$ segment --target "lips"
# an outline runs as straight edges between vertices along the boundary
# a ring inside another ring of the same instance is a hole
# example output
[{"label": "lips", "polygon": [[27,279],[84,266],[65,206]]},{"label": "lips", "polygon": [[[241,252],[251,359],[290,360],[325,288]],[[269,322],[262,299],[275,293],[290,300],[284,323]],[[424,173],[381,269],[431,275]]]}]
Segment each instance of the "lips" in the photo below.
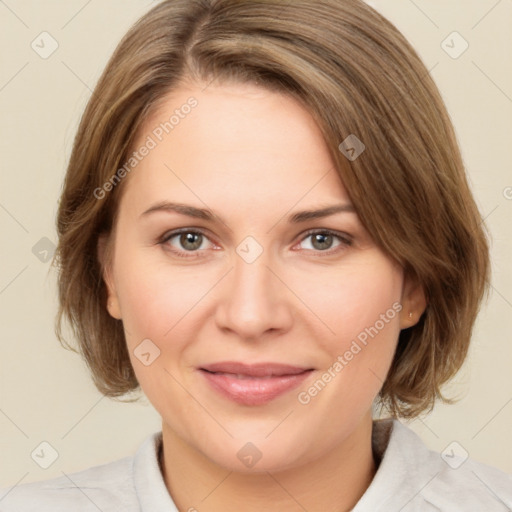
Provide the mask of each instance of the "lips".
[{"label": "lips", "polygon": [[212,388],[222,396],[242,405],[262,405],[295,388],[313,373],[313,369],[277,363],[270,363],[248,364],[236,362],[222,362],[206,365],[198,369]]}]

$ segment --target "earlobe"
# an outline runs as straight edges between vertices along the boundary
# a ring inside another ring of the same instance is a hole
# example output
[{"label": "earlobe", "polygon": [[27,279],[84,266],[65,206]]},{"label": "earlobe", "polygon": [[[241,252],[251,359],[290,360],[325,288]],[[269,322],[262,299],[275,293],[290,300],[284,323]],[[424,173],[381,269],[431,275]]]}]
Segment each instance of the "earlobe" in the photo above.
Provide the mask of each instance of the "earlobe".
[{"label": "earlobe", "polygon": [[405,329],[416,325],[427,306],[427,301],[424,289],[418,279],[409,275],[405,277],[402,292],[402,301],[401,299],[402,308],[400,318],[400,328]]},{"label": "earlobe", "polygon": [[116,289],[112,275],[112,260],[110,251],[108,235],[103,234],[98,238],[97,255],[102,273],[102,277],[107,289],[107,304],[106,306],[109,313],[112,317],[119,320],[122,318],[117,295]]}]

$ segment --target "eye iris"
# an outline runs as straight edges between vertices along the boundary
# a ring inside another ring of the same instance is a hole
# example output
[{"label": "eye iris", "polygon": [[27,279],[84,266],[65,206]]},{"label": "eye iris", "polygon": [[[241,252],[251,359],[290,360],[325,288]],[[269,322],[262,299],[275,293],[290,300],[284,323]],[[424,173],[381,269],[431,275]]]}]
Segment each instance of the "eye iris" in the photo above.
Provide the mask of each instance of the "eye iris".
[{"label": "eye iris", "polygon": [[[332,235],[328,234],[327,234],[318,233],[313,235],[313,246],[318,249],[328,249],[332,243]],[[316,242],[320,242],[320,247],[316,246]]]},{"label": "eye iris", "polygon": [[[202,235],[198,233],[185,233],[180,236],[180,243],[185,249],[189,250],[193,250],[198,249],[201,245],[202,239]],[[191,243],[192,247],[186,245]]]}]

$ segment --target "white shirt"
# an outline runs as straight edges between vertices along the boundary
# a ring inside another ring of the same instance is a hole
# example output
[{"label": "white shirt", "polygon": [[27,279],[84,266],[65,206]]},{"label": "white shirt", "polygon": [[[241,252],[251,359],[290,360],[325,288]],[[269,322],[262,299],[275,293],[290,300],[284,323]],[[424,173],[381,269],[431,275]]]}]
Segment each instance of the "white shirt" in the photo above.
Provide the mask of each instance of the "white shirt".
[{"label": "white shirt", "polygon": [[[512,510],[512,475],[469,458],[465,460],[450,451],[444,456],[427,448],[419,436],[408,427],[395,419],[382,419],[373,421],[372,444],[373,450],[380,463],[372,482],[351,512],[506,512]],[[161,432],[156,432],[148,437],[134,455],[116,461],[45,481],[23,484],[10,488],[0,489],[0,512],[99,512],[179,512],[165,485],[159,466],[157,456],[161,441]],[[201,509],[200,503],[192,504],[188,510]]]}]

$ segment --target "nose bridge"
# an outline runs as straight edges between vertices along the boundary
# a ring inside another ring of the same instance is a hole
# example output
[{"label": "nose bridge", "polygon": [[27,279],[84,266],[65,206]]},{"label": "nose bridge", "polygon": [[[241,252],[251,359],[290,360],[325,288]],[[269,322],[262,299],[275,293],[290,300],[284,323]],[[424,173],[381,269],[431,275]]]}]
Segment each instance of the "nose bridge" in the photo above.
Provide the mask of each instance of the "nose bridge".
[{"label": "nose bridge", "polygon": [[239,248],[237,251],[237,256],[234,263],[234,269],[232,277],[233,282],[234,294],[241,293],[246,300],[255,299],[260,299],[263,292],[267,292],[266,297],[271,300],[271,286],[270,282],[273,275],[269,269],[272,264],[269,255],[269,251],[263,251],[260,255],[253,259],[248,259],[240,255]]},{"label": "nose bridge", "polygon": [[290,318],[287,313],[285,291],[282,284],[271,269],[274,265],[272,259],[270,250],[265,249],[259,244],[250,238],[240,243],[234,256],[233,271],[229,274],[227,289],[223,297],[222,303],[218,305],[217,319],[220,325],[237,332],[241,337],[256,338],[264,334],[267,330],[284,328]]}]

